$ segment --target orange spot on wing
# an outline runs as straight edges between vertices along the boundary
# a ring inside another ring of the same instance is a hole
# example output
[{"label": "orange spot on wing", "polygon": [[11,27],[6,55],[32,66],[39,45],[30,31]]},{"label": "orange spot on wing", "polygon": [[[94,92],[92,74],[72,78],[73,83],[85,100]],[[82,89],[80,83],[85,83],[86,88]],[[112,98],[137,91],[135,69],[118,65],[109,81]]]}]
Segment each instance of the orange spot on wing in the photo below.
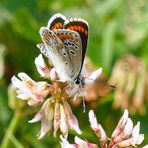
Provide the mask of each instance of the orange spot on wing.
[{"label": "orange spot on wing", "polygon": [[77,26],[79,32],[80,31],[81,32],[82,27],[81,26]]},{"label": "orange spot on wing", "polygon": [[74,26],[74,30],[78,31],[77,30],[77,26]]},{"label": "orange spot on wing", "polygon": [[74,27],[72,26],[71,25],[70,30],[74,30]]},{"label": "orange spot on wing", "polygon": [[62,28],[62,23],[59,23],[59,27]]},{"label": "orange spot on wing", "polygon": [[88,33],[86,29],[85,31],[85,35],[88,35]]},{"label": "orange spot on wing", "polygon": [[81,32],[84,33],[84,29],[85,28],[81,27]]}]

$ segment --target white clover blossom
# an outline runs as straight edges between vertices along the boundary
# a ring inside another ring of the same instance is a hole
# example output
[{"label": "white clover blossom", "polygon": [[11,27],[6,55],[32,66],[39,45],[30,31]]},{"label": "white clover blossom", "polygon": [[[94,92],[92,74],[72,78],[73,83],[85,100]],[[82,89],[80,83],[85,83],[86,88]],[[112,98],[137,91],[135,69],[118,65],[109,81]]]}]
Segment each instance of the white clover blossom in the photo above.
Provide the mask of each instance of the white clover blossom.
[{"label": "white clover blossom", "polygon": [[17,95],[18,93],[17,97],[23,100],[28,100],[28,104],[31,105],[32,105],[43,102],[44,98],[48,95],[49,91],[48,89],[49,85],[44,81],[35,82],[35,81],[30,78],[27,74],[23,73],[19,73],[18,76],[20,78],[18,78],[14,76],[13,76],[11,80],[13,84],[17,89]]},{"label": "white clover blossom", "polygon": [[[108,138],[105,131],[102,127],[98,122],[93,110],[90,110],[89,113],[89,118],[90,126],[98,138],[98,140],[100,143],[101,148],[115,148],[122,147],[120,148],[131,147],[136,147],[142,143],[144,139],[144,135],[142,134],[140,134],[140,122],[138,122],[133,128],[133,123],[131,119],[128,116],[128,110],[125,110],[123,115],[119,121],[116,127],[111,136],[111,138]],[[99,146],[98,147],[99,142],[97,144],[88,142],[88,141],[80,139],[80,138],[76,136],[74,140],[75,143],[74,144],[70,144],[67,140],[62,137],[61,138],[61,144],[62,148],[66,148],[69,146],[71,146],[73,148],[98,148]],[[144,147],[142,148],[147,148],[147,145]],[[110,142],[107,141],[110,140]]]}]

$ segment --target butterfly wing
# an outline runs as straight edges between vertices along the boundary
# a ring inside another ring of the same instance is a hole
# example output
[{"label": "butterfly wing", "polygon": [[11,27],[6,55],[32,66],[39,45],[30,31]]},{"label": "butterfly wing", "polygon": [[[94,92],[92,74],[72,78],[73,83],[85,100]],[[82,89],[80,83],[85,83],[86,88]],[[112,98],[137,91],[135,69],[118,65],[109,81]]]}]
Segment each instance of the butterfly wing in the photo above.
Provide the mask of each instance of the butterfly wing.
[{"label": "butterfly wing", "polygon": [[79,74],[81,69],[82,55],[82,46],[80,37],[78,33],[74,31],[63,29],[56,29],[58,30],[54,30],[54,32],[63,43],[67,52],[69,58],[72,71],[71,70],[70,76],[71,74],[71,79],[74,80]]},{"label": "butterfly wing", "polygon": [[44,43],[40,43],[36,45],[40,50],[41,53],[47,57],[48,57],[48,54],[46,49]]},{"label": "butterfly wing", "polygon": [[88,39],[88,31],[89,33],[88,28],[88,24],[85,20],[78,18],[79,19],[75,18],[71,18],[71,19],[65,21],[64,24],[64,28],[69,30],[73,30],[79,33],[81,39],[82,45],[82,60],[81,67],[82,67],[84,60],[86,52]]},{"label": "butterfly wing", "polygon": [[51,61],[57,72],[62,80],[70,81],[71,79],[71,74],[73,69],[72,68],[71,62],[68,55],[67,51],[63,43],[55,33],[50,30],[49,30],[45,27],[41,27],[40,31],[39,32],[41,37],[44,44],[43,44],[44,46],[41,45],[44,50],[42,51],[41,52]]},{"label": "butterfly wing", "polygon": [[[61,28],[62,30],[63,26],[64,22],[65,22],[66,18],[65,16],[59,13],[57,13],[51,17],[48,22],[47,28],[50,30],[60,29]],[[42,54],[43,53],[47,58],[47,55],[45,54],[47,54],[44,43],[39,43],[41,44],[37,44],[37,46],[40,50]]]},{"label": "butterfly wing", "polygon": [[49,30],[62,29],[63,27],[64,21],[65,23],[66,17],[65,16],[59,13],[58,13],[54,15],[49,19],[47,27]]}]

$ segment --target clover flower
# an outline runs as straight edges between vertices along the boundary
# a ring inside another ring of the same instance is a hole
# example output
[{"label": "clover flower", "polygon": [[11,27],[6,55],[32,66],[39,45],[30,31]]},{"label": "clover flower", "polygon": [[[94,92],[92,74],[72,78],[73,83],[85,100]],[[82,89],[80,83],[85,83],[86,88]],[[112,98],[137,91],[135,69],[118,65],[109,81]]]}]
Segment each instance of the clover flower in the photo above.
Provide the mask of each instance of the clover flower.
[{"label": "clover flower", "polygon": [[[102,126],[98,123],[97,119],[92,109],[89,112],[89,117],[90,125],[92,129],[98,138],[98,139],[100,142],[100,144],[101,148],[109,148],[128,147],[135,147],[143,142],[144,138],[144,134],[140,134],[140,122],[136,122],[138,123],[134,126],[132,121],[128,116],[128,112],[129,111],[125,110],[123,115],[119,121],[116,127],[111,136],[111,138],[108,138],[105,131]],[[75,137],[75,144],[70,144],[66,139],[61,136],[61,144],[62,148],[67,148],[67,146],[71,146],[71,148],[98,148],[98,145],[93,143],[89,143],[88,141],[80,139],[81,138]],[[111,141],[108,143],[109,139]]]},{"label": "clover flower", "polygon": [[[79,127],[77,119],[74,114],[73,114],[70,106],[67,101],[69,100],[78,93],[78,90],[70,87],[67,82],[62,82],[60,81],[60,77],[56,72],[56,71],[50,62],[47,65],[44,60],[42,54],[41,54],[35,59],[35,63],[38,73],[39,71],[40,76],[44,78],[44,80],[42,81],[37,81],[37,82],[33,80],[26,74],[22,72],[18,74],[18,78],[15,76],[12,77],[12,82],[16,89],[17,95],[17,97],[23,100],[26,100],[30,106],[37,105],[42,105],[41,109],[38,112],[34,117],[33,119],[28,122],[31,123],[41,121],[41,129],[39,133],[38,134],[38,139],[41,139],[44,135],[53,130],[53,133],[55,137],[59,128],[61,132],[65,139],[68,135],[68,130],[70,129],[74,130],[79,134],[81,134],[81,131]],[[100,75],[101,71],[97,70],[97,71],[93,72],[88,79],[92,79],[86,81],[86,84],[91,83]],[[48,81],[45,80],[47,79]],[[50,84],[49,82],[50,79]]]},{"label": "clover flower", "polygon": [[115,97],[113,105],[115,109],[121,107],[121,109],[128,108],[131,113],[134,114],[137,112],[138,112],[143,115],[146,112],[145,107],[145,106],[147,95],[146,89],[148,84],[147,78],[147,74],[146,67],[144,63],[141,59],[134,57],[136,56],[131,55],[127,55],[127,56],[117,61],[113,69],[112,75],[109,81],[109,83],[114,85],[116,86],[115,93]]}]

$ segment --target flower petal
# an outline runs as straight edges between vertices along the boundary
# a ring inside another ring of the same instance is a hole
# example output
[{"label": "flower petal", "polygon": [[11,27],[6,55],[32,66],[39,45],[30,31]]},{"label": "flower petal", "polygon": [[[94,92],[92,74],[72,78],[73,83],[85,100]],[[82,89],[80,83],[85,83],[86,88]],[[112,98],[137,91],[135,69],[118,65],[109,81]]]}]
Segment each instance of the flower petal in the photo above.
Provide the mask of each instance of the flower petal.
[{"label": "flower petal", "polygon": [[90,110],[89,113],[89,119],[91,127],[94,131],[97,136],[101,142],[106,142],[108,138],[107,139],[106,133],[100,124],[98,124],[98,122],[93,110]]},{"label": "flower petal", "polygon": [[99,68],[99,69],[91,73],[91,75],[87,78],[86,78],[84,82],[86,85],[89,84],[93,83],[97,78],[99,78],[102,72],[102,68]]},{"label": "flower petal", "polygon": [[60,126],[60,104],[59,103],[55,103],[54,114],[54,135],[56,138],[56,133]]},{"label": "flower petal", "polygon": [[45,63],[43,58],[41,53],[35,60],[35,64],[39,73],[41,76],[42,77],[47,77],[48,79],[49,75],[49,69]]},{"label": "flower petal", "polygon": [[50,71],[50,78],[53,82],[54,81],[58,78],[57,75],[55,68],[52,68]]},{"label": "flower petal", "polygon": [[141,144],[144,139],[144,135],[143,134],[139,134],[140,130],[140,122],[138,122],[135,126],[132,133],[133,140],[132,143],[133,146],[137,144]]},{"label": "flower petal", "polygon": [[80,137],[75,136],[75,142],[78,146],[80,148],[98,148],[98,145],[93,143],[90,143],[79,138]]},{"label": "flower petal", "polygon": [[60,128],[62,132],[64,137],[67,138],[68,134],[68,126],[67,122],[66,113],[65,113],[63,105],[60,104],[60,112],[61,116],[60,121]]},{"label": "flower petal", "polygon": [[44,114],[46,114],[44,118],[42,119],[41,126],[41,130],[39,136],[38,134],[38,139],[44,138],[43,137],[44,135],[51,130],[53,117],[54,115],[53,110],[54,109],[50,107],[50,110],[47,111],[49,112]]},{"label": "flower petal", "polygon": [[133,127],[133,123],[131,119],[129,117],[128,119],[123,132],[124,132],[124,138],[130,136],[132,133]]},{"label": "flower petal", "polygon": [[91,127],[91,128],[96,129],[97,129],[99,125],[98,124],[97,119],[95,115],[93,110],[90,110],[89,113],[89,120]]},{"label": "flower petal", "polygon": [[128,110],[125,109],[124,114],[123,115],[119,121],[117,126],[113,132],[111,138],[112,136],[112,140],[113,139],[119,135],[121,133],[125,126],[128,119]]},{"label": "flower petal", "polygon": [[61,143],[61,147],[64,148],[77,148],[79,147],[75,144],[71,144],[66,140],[68,139],[65,139],[61,134],[60,138],[62,142],[59,143]]},{"label": "flower petal", "polygon": [[40,121],[43,115],[41,111],[40,111],[32,118],[34,119],[27,121],[30,123],[34,123]]},{"label": "flower petal", "polygon": [[77,119],[73,114],[71,109],[68,103],[64,101],[63,105],[64,105],[65,112],[66,114],[69,127],[74,130],[79,134],[81,134],[82,133],[79,127]]}]

